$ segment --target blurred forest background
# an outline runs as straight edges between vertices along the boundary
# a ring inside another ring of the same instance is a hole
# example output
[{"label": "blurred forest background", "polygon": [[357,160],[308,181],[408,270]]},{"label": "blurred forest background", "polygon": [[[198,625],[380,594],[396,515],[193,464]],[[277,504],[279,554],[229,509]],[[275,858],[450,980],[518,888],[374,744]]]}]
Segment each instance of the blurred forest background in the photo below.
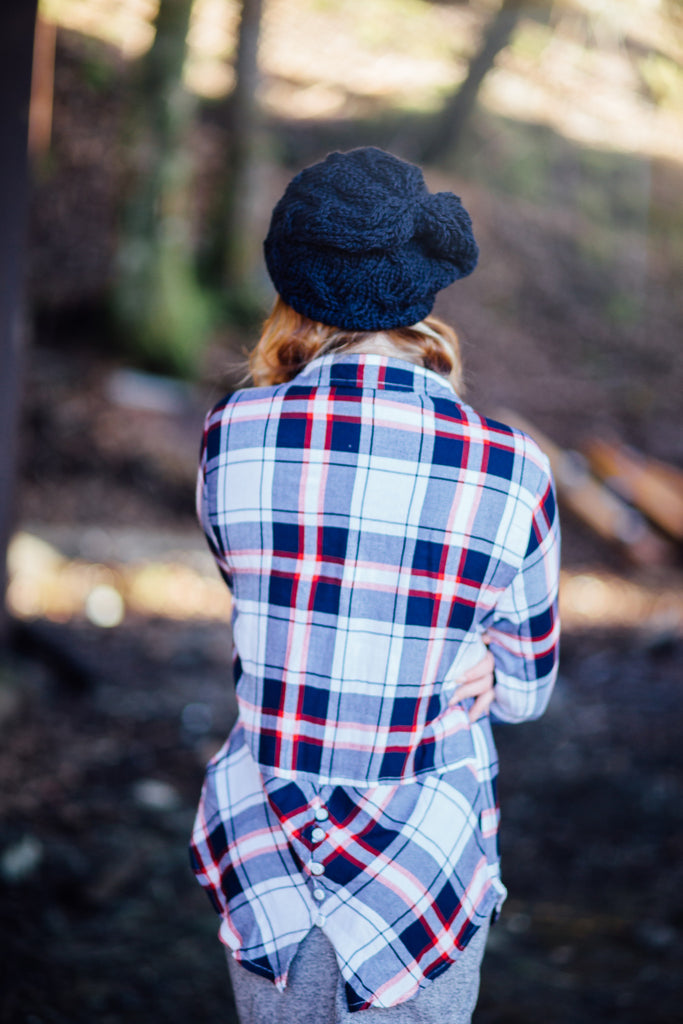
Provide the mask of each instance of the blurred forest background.
[{"label": "blurred forest background", "polygon": [[9,536],[7,604],[0,665],[0,1021],[27,1024],[235,1021],[213,913],[190,875],[185,848],[206,760],[218,748],[236,714],[229,676],[229,604],[194,522],[192,488],[204,410],[245,378],[245,356],[273,299],[260,253],[272,206],[295,171],[333,150],[374,143],[425,166],[428,185],[462,195],[482,251],[477,273],[440,295],[436,311],[456,327],[464,347],[468,400],[482,412],[527,425],[551,456],[563,507],[563,670],[549,711],[541,722],[500,730],[503,870],[511,897],[489,943],[476,1024],[683,1021],[683,769],[680,753],[683,499],[683,301],[683,4],[678,0],[158,0],[40,0],[34,34],[31,4],[0,14],[4,106],[2,287],[0,537]]}]

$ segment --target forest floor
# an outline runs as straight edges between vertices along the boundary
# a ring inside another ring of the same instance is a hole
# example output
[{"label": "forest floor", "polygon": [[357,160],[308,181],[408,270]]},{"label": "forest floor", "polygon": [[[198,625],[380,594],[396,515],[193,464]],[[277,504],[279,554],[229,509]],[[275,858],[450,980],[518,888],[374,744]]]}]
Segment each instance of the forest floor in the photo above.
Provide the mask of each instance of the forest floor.
[{"label": "forest floor", "polygon": [[[5,1024],[231,1024],[235,1019],[214,913],[190,874],[186,847],[205,765],[234,720],[227,624],[129,612],[115,629],[96,626],[83,614],[31,621],[19,630],[17,649],[0,676],[0,1020]],[[503,872],[510,896],[486,954],[477,1024],[673,1023],[681,1020],[683,936],[683,769],[680,740],[681,628],[664,622],[565,632],[561,674],[549,711],[541,721],[500,731]],[[18,517],[21,528],[61,545],[64,557],[125,560],[128,534],[154,541],[169,531],[191,550],[202,544],[192,511],[194,460],[203,411],[226,385],[206,372],[178,409],[155,411],[126,408],[112,399],[111,376],[126,360],[95,341],[100,327],[86,310],[108,275],[116,168],[105,164],[116,119],[115,93],[81,87],[76,50],[64,51],[58,69],[55,138],[58,165],[36,190],[29,275],[32,301],[41,310],[27,362]],[[467,192],[485,257],[480,272],[444,296],[439,312],[457,323],[465,347],[469,399],[485,412],[504,405],[522,412],[562,445],[578,448],[588,435],[613,433],[653,455],[681,464],[679,311],[672,267],[650,254],[647,288],[628,289],[647,241],[635,239],[629,258],[616,237],[614,262],[596,274],[598,235],[586,244],[587,218],[517,200],[471,179],[457,182]],[[637,571],[565,513],[565,565],[574,572],[606,570],[626,580],[680,587],[680,566]],[[653,208],[665,203],[677,173],[669,165],[653,172]],[[228,363],[220,338],[206,367]]]},{"label": "forest floor", "polygon": [[[76,657],[90,684],[75,692],[69,666],[47,668],[33,656],[14,661],[14,680],[20,697],[2,723],[0,754],[0,928],[4,945],[0,983],[0,1021],[16,1024],[176,1024],[235,1020],[214,912],[190,875],[186,847],[206,759],[221,741],[235,713],[227,671],[228,635],[223,626],[130,618],[113,631],[75,621],[59,628],[61,648]],[[679,895],[683,882],[683,786],[680,751],[680,639],[628,632],[565,636],[562,673],[548,713],[540,722],[497,731],[501,758],[502,858],[509,899],[490,938],[476,1024],[580,1024],[613,1021],[623,1024],[672,1024],[680,1019],[683,917]]]}]

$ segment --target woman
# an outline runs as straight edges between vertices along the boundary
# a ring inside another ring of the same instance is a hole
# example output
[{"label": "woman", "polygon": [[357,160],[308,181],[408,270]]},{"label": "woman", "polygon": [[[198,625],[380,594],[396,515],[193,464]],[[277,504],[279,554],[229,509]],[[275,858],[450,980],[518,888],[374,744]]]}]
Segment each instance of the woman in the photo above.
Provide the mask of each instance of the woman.
[{"label": "woman", "polygon": [[558,527],[548,462],[533,442],[520,432],[481,417],[459,399],[460,361],[455,333],[430,315],[437,291],[474,270],[478,254],[468,214],[454,194],[429,194],[419,169],[373,147],[333,154],[296,176],[274,210],[264,255],[279,298],[251,360],[256,387],[230,396],[207,416],[198,487],[199,514],[216,561],[234,597],[233,628],[239,719],[226,744],[209,765],[192,841],[193,867],[221,916],[220,937],[226,947],[241,1022],[346,1022],[354,1011],[389,1022],[471,1020],[488,923],[504,901],[497,850],[496,755],[490,720],[517,722],[539,716],[547,705],[557,670]]}]

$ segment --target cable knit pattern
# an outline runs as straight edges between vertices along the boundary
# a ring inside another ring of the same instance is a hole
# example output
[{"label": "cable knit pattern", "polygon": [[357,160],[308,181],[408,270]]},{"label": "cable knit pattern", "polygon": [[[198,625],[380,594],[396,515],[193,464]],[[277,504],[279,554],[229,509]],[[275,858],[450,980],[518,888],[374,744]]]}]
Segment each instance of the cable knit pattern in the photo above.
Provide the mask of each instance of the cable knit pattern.
[{"label": "cable knit pattern", "polygon": [[301,171],[290,183],[274,210],[264,248],[267,267],[276,290],[295,310],[315,320],[349,330],[380,330],[416,324],[431,312],[437,291],[472,272],[479,256],[469,216],[456,195],[446,192],[430,194],[420,169],[372,146],[343,153],[331,153],[326,159]]}]

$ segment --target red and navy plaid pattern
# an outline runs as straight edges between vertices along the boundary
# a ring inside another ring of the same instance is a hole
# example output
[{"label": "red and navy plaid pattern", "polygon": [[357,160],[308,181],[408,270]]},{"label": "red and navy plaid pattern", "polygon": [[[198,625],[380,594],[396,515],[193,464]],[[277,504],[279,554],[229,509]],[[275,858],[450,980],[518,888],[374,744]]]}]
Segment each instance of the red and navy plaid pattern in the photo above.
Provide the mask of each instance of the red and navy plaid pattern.
[{"label": "red and navy plaid pattern", "polygon": [[[233,631],[239,723],[209,767],[192,841],[194,869],[222,916],[221,938],[247,967],[285,986],[288,966],[312,924],[322,927],[337,951],[351,1009],[397,1005],[446,968],[506,894],[499,877],[495,783],[498,764],[489,720],[522,721],[543,713],[557,673],[558,524],[548,462],[528,436],[480,416],[457,399],[447,380],[409,363],[376,355],[348,354],[318,358],[288,385],[239,391],[207,416],[198,487],[199,514],[217,563],[234,596]],[[458,678],[483,656],[485,631],[496,661],[496,697],[490,715],[471,725],[465,705],[450,700]]]}]

